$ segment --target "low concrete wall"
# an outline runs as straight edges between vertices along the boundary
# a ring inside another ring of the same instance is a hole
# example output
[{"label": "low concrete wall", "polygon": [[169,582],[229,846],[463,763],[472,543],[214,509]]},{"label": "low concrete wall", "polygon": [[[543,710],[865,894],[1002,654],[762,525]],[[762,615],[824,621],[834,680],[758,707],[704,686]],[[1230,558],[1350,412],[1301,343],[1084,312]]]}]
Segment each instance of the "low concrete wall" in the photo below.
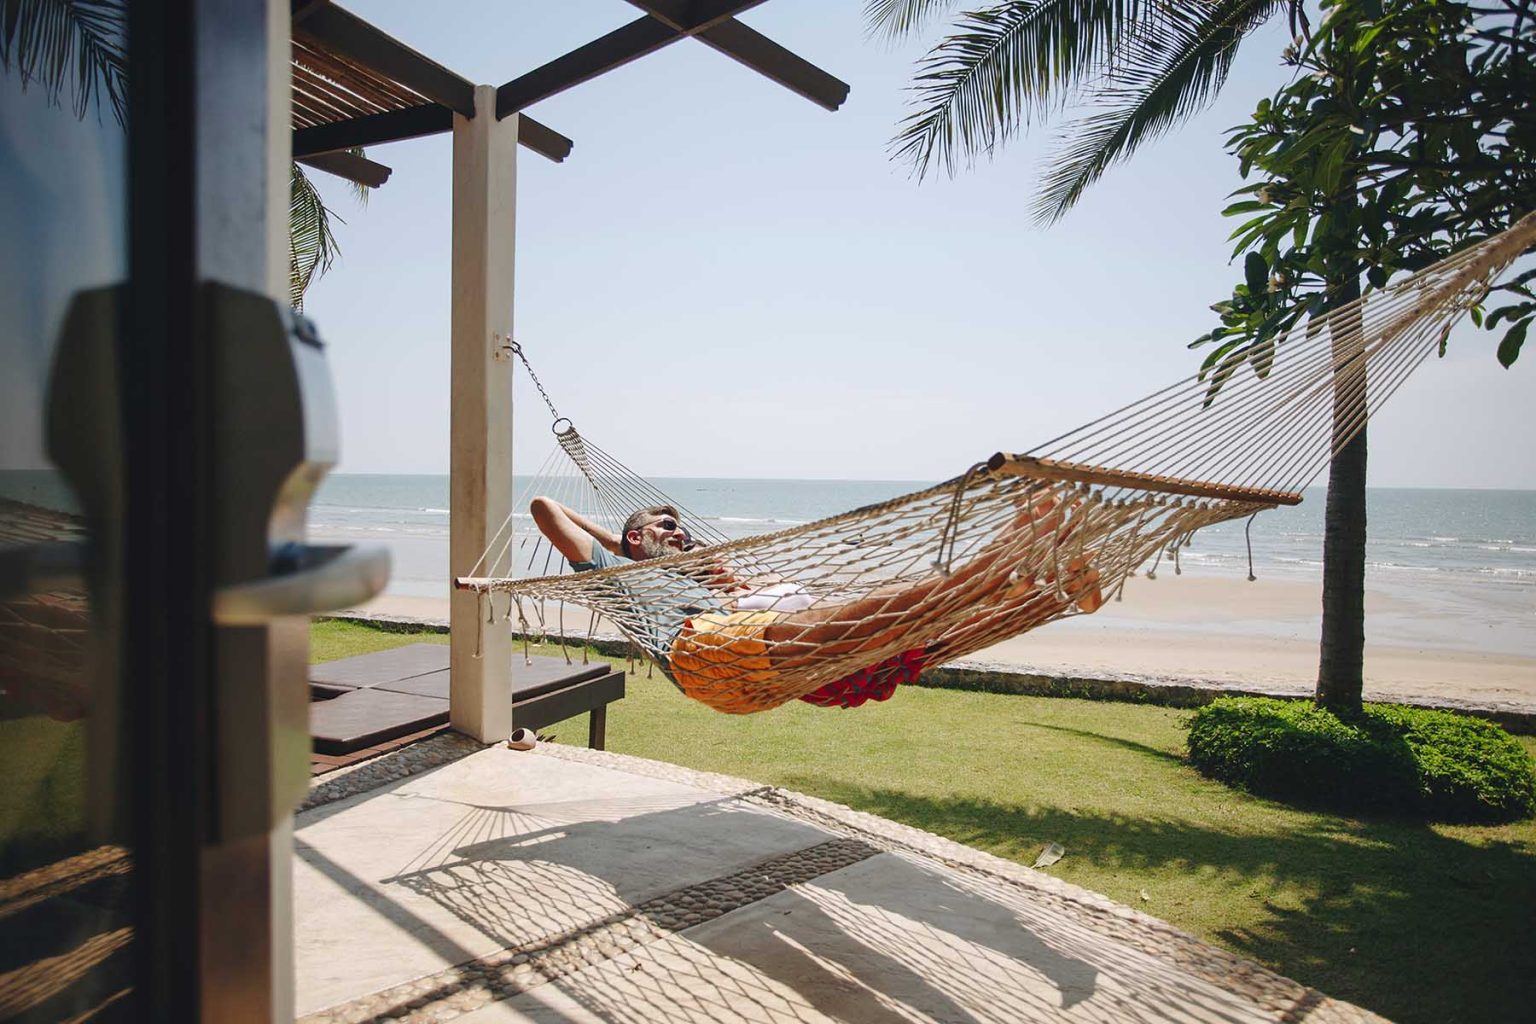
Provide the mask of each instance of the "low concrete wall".
[{"label": "low concrete wall", "polygon": [[[1186,708],[1200,707],[1222,696],[1265,696],[1289,699],[1311,699],[1311,688],[1260,685],[1182,678],[1130,675],[1077,676],[1039,672],[1022,666],[970,661],[961,661],[926,670],[917,685],[935,688],[1023,695],[1117,701]],[[1536,707],[1507,703],[1483,703],[1425,697],[1402,702],[1414,706],[1440,709],[1494,721],[1512,733],[1536,736]],[[364,624],[389,632],[448,632],[448,622],[365,615],[316,616]],[[602,654],[613,657],[639,656],[638,651],[623,637],[598,635],[565,638],[572,647],[587,645]],[[529,635],[529,641],[560,642],[558,635]],[[521,633],[513,632],[514,645],[524,639]]]}]

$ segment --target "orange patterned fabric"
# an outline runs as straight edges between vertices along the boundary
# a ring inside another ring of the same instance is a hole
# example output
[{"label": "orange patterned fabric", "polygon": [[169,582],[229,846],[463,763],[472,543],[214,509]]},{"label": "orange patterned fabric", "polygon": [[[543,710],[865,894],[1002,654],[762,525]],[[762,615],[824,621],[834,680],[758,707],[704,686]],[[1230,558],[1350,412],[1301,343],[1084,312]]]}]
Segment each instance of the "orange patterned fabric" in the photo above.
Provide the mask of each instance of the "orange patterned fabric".
[{"label": "orange patterned fabric", "polygon": [[770,611],[710,612],[689,618],[671,647],[669,662],[673,679],[685,694],[725,713],[744,714],[773,708],[791,698],[780,687],[778,673],[773,670],[763,634],[767,626],[783,619],[785,614]]}]

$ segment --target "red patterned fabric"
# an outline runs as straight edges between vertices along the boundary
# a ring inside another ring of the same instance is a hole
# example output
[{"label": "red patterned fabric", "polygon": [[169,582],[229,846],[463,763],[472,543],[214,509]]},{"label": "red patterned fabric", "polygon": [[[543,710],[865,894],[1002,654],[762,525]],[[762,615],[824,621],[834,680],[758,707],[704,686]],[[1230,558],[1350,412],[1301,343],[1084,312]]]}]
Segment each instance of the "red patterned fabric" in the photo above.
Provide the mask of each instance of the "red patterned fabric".
[{"label": "red patterned fabric", "polygon": [[889,699],[898,685],[916,681],[925,665],[925,652],[921,647],[909,650],[823,686],[799,699],[819,707],[853,708],[870,700],[883,701]]}]

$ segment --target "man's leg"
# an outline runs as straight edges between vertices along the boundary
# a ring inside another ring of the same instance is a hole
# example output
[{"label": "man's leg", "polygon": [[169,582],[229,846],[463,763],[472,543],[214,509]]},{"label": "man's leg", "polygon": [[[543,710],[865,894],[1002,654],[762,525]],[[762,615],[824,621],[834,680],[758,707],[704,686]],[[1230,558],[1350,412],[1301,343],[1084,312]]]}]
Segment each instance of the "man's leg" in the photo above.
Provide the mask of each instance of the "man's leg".
[{"label": "man's leg", "polygon": [[864,597],[838,605],[820,605],[791,614],[765,629],[764,637],[776,662],[785,661],[784,669],[803,659],[877,651],[889,645],[900,644],[910,625],[911,613],[922,605],[925,616],[937,616],[966,607],[1011,585],[1014,570],[1032,546],[1049,537],[1057,545],[1072,531],[1065,517],[1077,502],[1074,498],[1063,504],[1050,494],[1031,499],[1025,511],[964,566],[950,574],[908,584],[881,588]]}]

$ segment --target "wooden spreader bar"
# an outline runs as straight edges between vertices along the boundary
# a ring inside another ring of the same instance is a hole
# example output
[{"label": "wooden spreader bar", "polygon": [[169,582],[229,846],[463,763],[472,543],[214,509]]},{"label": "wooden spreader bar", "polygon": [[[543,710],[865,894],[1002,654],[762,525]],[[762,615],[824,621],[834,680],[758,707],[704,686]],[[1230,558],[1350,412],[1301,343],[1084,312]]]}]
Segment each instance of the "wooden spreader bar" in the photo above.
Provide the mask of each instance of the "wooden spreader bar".
[{"label": "wooden spreader bar", "polygon": [[1131,471],[1116,470],[1030,456],[998,452],[989,459],[987,465],[990,472],[1047,479],[1089,483],[1109,487],[1122,487],[1158,492],[1266,505],[1299,505],[1303,499],[1301,493],[1217,484]]}]

